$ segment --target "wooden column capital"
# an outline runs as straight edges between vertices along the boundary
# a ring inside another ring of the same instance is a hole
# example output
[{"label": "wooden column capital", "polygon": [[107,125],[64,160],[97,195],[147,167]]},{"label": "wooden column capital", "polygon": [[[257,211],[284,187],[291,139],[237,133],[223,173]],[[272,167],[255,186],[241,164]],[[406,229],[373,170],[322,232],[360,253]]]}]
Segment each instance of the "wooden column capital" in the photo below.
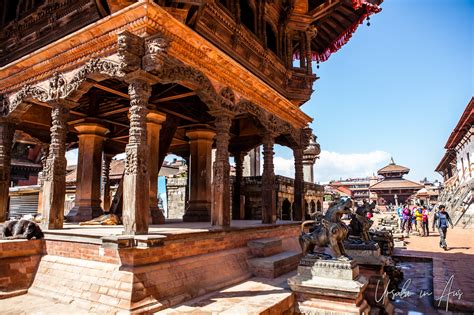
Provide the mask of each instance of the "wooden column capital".
[{"label": "wooden column capital", "polygon": [[149,110],[149,111],[146,117],[147,123],[148,124],[153,124],[158,125],[161,129],[161,125],[166,121],[166,114],[159,112],[160,111]]}]

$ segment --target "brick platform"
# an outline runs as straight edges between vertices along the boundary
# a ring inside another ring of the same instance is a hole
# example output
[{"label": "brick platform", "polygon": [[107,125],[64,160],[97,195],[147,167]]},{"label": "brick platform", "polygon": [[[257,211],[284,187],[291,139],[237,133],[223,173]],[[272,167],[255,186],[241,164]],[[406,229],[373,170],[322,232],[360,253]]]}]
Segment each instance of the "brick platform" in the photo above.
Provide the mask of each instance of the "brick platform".
[{"label": "brick platform", "polygon": [[71,304],[88,311],[101,313],[121,310],[136,312],[151,312],[166,308],[243,281],[252,276],[248,264],[248,259],[252,256],[246,243],[255,239],[274,238],[280,241],[283,250],[299,251],[298,241],[299,229],[298,224],[264,225],[258,224],[251,226],[247,225],[226,230],[210,228],[180,232],[176,229],[164,235],[128,236],[111,235],[105,236],[95,234],[89,235],[79,228],[80,233],[75,233],[74,229],[47,232],[44,247],[45,255],[41,259],[36,276],[29,290],[29,294],[55,299],[65,304]]}]

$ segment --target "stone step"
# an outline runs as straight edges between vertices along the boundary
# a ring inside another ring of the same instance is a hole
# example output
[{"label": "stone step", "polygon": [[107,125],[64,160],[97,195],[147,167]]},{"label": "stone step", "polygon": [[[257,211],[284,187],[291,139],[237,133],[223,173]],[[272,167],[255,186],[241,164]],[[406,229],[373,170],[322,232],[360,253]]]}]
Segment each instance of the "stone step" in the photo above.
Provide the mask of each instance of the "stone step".
[{"label": "stone step", "polygon": [[295,275],[295,271],[273,279],[269,279],[254,277],[240,283],[212,293],[195,298],[179,305],[173,306],[156,313],[160,315],[203,314],[254,314],[252,315],[263,314],[267,315],[274,314],[289,314],[294,304],[294,295],[288,287],[287,279]]},{"label": "stone step", "polygon": [[300,261],[301,255],[300,253],[291,251],[286,251],[275,255],[264,257],[260,257],[249,259],[248,263],[250,270],[254,276],[260,277],[271,278],[275,278],[281,275],[296,269]]},{"label": "stone step", "polygon": [[253,257],[266,257],[274,255],[282,252],[283,251],[282,247],[282,243],[281,239],[275,238],[261,238],[263,239],[258,239],[247,242],[247,246],[250,250]]}]

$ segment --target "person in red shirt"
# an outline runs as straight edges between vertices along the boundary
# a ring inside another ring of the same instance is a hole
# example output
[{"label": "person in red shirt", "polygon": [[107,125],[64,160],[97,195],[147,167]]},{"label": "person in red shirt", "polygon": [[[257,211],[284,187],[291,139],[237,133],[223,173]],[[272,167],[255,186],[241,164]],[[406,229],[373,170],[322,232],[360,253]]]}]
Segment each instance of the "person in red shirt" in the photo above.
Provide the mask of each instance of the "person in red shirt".
[{"label": "person in red shirt", "polygon": [[429,210],[425,207],[423,207],[422,210],[422,227],[423,235],[421,236],[429,236],[429,218],[428,220],[429,214]]}]

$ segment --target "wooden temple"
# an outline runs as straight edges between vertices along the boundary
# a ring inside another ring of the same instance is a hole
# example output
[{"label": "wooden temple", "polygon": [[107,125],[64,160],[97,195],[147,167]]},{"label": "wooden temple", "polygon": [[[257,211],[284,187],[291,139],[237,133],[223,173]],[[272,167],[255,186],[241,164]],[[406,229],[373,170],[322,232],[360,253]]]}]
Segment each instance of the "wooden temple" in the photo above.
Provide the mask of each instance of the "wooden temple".
[{"label": "wooden temple", "polygon": [[403,178],[403,176],[409,173],[410,169],[404,166],[397,165],[392,158],[389,164],[378,171],[378,175],[383,176],[384,179],[374,184],[369,187],[370,191],[377,194],[377,202],[381,205],[396,205],[403,204],[409,200],[415,193],[424,187],[422,184],[408,180]]},{"label": "wooden temple", "polygon": [[[214,226],[229,227],[232,218],[230,203],[235,202],[234,209],[239,209],[239,198],[230,199],[229,156],[236,158],[236,178],[242,178],[242,161],[246,153],[263,144],[262,223],[273,223],[277,220],[274,184],[273,148],[276,143],[291,148],[295,159],[294,194],[294,219],[301,220],[304,216],[303,157],[312,133],[308,126],[312,119],[299,108],[310,98],[316,78],[311,61],[324,61],[347,42],[360,23],[368,16],[379,11],[380,0],[276,0],[212,0],[208,1],[168,0],[113,1],[109,0],[34,0],[29,1],[2,1],[0,20],[0,223],[6,219],[11,172],[11,149],[15,130],[40,140],[46,155],[41,175],[41,209],[44,229],[59,229],[63,227],[66,166],[65,152],[72,144],[79,148],[75,207],[68,213],[67,221],[74,222],[88,220],[109,210],[101,207],[101,185],[102,165],[108,165],[112,156],[125,151],[126,162],[123,180],[123,219],[125,234],[146,234],[149,224],[164,223],[164,218],[157,206],[157,176],[166,155],[172,153],[185,158],[190,165],[190,193],[184,221],[210,221]],[[216,150],[215,162],[211,163],[211,151]]]}]

